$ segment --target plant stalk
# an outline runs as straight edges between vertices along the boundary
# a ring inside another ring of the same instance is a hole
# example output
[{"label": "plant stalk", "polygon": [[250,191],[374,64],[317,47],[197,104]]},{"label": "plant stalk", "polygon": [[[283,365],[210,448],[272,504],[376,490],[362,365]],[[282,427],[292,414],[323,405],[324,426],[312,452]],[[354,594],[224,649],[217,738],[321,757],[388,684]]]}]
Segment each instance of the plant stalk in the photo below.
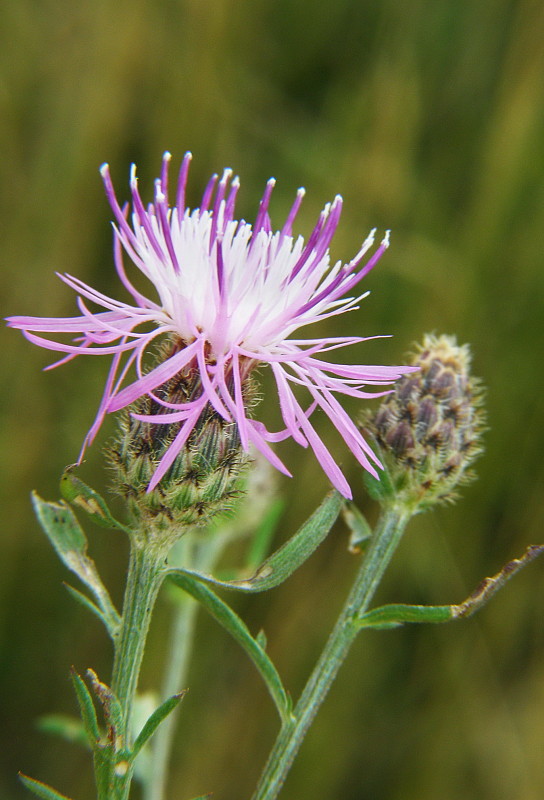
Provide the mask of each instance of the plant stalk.
[{"label": "plant stalk", "polygon": [[271,752],[252,800],[275,800],[280,792],[291,766],[319,708],[324,700],[360,629],[355,621],[368,607],[401,538],[409,518],[407,512],[394,509],[383,510],[347,600],[319,659],[294,710],[290,721],[283,726]]},{"label": "plant stalk", "polygon": [[[123,728],[121,745],[125,750],[131,747],[133,734],[131,727],[132,714],[142,660],[154,605],[163,579],[165,555],[164,549],[153,547],[147,542],[141,542],[134,537],[131,541],[131,549],[119,636],[115,644],[114,664],[111,688],[120,705],[123,717]],[[112,798],[124,800],[128,797],[133,769],[131,764],[124,775],[114,769],[110,779],[112,790]]]}]

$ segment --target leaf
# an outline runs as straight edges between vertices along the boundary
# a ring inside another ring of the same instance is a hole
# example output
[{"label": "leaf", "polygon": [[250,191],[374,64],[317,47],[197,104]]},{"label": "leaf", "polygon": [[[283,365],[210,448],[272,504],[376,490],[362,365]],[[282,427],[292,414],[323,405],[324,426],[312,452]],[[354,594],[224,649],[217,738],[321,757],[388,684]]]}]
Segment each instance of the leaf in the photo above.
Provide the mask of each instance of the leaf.
[{"label": "leaf", "polygon": [[101,736],[99,728],[95,709],[93,701],[89,691],[81,676],[72,668],[71,672],[71,676],[78,702],[82,719],[89,742],[94,749],[98,746]]},{"label": "leaf", "polygon": [[435,606],[391,604],[380,607],[367,612],[358,619],[356,623],[360,628],[387,629],[398,627],[406,623],[440,623],[449,621],[454,618],[451,605]]},{"label": "leaf", "polygon": [[81,510],[86,514],[97,524],[102,527],[118,529],[128,532],[128,529],[114,518],[102,496],[74,475],[72,471],[72,467],[67,467],[60,480],[60,490],[64,499]]},{"label": "leaf", "polygon": [[73,598],[93,614],[98,617],[112,635],[114,635],[117,631],[117,625],[112,629],[110,631],[110,622],[99,608],[83,593],[73,587],[70,584],[64,583],[65,588]]},{"label": "leaf", "polygon": [[207,586],[181,571],[172,571],[169,576],[173,582],[202,604],[215,619],[228,631],[247,653],[264,680],[281,717],[282,721],[286,721],[289,717],[291,709],[291,701],[284,688],[279,675],[273,663],[258,642],[251,635],[247,627],[241,618]]},{"label": "leaf", "polygon": [[367,541],[372,537],[373,531],[360,509],[353,502],[347,502],[342,509],[342,515],[344,520],[351,532],[349,547],[350,552],[356,553],[360,553],[362,549],[361,544]]},{"label": "leaf", "polygon": [[125,726],[123,712],[121,705],[117,697],[110,687],[99,680],[97,675],[93,670],[89,668],[87,674],[92,684],[93,689],[99,700],[103,708],[105,718],[107,723],[112,729],[114,743],[119,736],[124,740],[123,734]]},{"label": "leaf", "polygon": [[33,779],[19,772],[19,778],[26,787],[37,796],[43,800],[71,800],[66,796],[61,794],[52,788],[41,782]]},{"label": "leaf", "polygon": [[80,719],[62,714],[51,714],[40,717],[37,721],[37,728],[44,733],[58,736],[69,742],[83,745],[89,747],[89,742],[84,727]]},{"label": "leaf", "polygon": [[33,492],[32,499],[35,512],[39,522],[61,560],[93,593],[105,617],[110,634],[115,635],[119,625],[119,616],[99,576],[93,561],[87,554],[87,539],[71,508],[64,502],[59,503],[47,502],[41,499],[37,494]]},{"label": "leaf", "polygon": [[542,545],[530,545],[521,557],[512,560],[505,564],[501,570],[493,576],[485,578],[468,598],[460,604],[451,606],[454,618],[461,618],[470,616],[481,608],[495,593],[499,591],[506,582],[524,567],[544,552],[544,544]]},{"label": "leaf", "polygon": [[304,563],[326,537],[337,518],[344,500],[338,491],[329,493],[316,511],[288,541],[261,564],[252,577],[246,580],[222,581],[200,572],[178,568],[169,569],[166,574],[172,577],[176,575],[184,575],[207,584],[223,588],[251,593],[264,591],[276,587],[289,577],[294,571]]},{"label": "leaf", "polygon": [[463,603],[439,606],[401,605],[396,604],[386,605],[367,612],[354,622],[359,628],[389,629],[408,623],[441,623],[470,616],[484,606],[494,594],[498,592],[511,577],[544,552],[544,545],[530,545],[520,558],[511,560],[494,576],[485,578],[471,595]]},{"label": "leaf", "polygon": [[186,692],[182,692],[169,698],[165,701],[153,712],[144,725],[141,731],[135,741],[132,749],[131,758],[135,757],[150,738],[163,720],[176,708]]}]

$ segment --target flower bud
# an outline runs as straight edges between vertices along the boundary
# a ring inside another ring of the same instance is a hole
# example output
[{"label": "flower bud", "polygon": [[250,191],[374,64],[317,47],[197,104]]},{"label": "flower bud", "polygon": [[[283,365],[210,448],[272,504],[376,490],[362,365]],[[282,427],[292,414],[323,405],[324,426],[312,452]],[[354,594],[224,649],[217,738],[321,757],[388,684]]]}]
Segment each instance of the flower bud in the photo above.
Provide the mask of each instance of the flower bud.
[{"label": "flower bud", "polygon": [[397,381],[394,391],[385,398],[377,412],[364,418],[361,426],[375,438],[384,462],[386,472],[380,488],[376,482],[369,487],[382,502],[409,507],[413,514],[426,509],[437,503],[447,503],[456,499],[455,487],[474,478],[474,474],[468,468],[482,451],[481,437],[485,421],[485,413],[482,407],[482,388],[479,380],[470,375],[471,354],[468,345],[458,346],[455,337],[426,335],[412,357],[411,363],[419,368],[418,372],[403,376]]},{"label": "flower bud", "polygon": [[[220,417],[210,404],[206,405],[182,449],[157,486],[149,491],[150,481],[164,455],[180,431],[183,422],[157,423],[135,419],[133,414],[149,416],[164,415],[170,408],[161,403],[184,404],[198,398],[202,392],[201,375],[197,365],[191,364],[154,391],[154,395],[146,395],[135,402],[128,411],[120,413],[119,433],[115,442],[109,449],[108,454],[114,477],[114,491],[126,500],[131,515],[139,527],[148,529],[154,538],[171,538],[173,544],[188,527],[206,525],[218,514],[229,509],[240,493],[239,478],[249,459],[242,449],[237,425]],[[164,348],[160,355],[161,360],[170,356],[175,343],[171,343],[168,349]],[[250,391],[250,385],[245,385],[242,390],[246,401]]]}]

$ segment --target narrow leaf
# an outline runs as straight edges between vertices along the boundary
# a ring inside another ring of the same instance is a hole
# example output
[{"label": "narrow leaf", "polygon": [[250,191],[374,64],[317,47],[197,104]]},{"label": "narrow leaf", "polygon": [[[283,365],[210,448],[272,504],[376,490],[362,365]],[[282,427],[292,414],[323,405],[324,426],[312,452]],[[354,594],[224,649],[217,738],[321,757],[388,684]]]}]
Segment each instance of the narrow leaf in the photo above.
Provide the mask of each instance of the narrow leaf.
[{"label": "narrow leaf", "polygon": [[361,545],[366,542],[371,538],[373,532],[365,517],[357,506],[351,502],[347,502],[342,509],[342,514],[343,518],[351,532],[349,550],[354,553],[360,553],[362,549]]},{"label": "narrow leaf", "polygon": [[89,742],[84,727],[80,719],[62,714],[50,714],[40,717],[37,721],[37,726],[39,730],[47,734],[58,736],[69,742],[82,745],[88,748]]},{"label": "narrow leaf", "polygon": [[287,542],[264,561],[251,578],[245,580],[221,581],[210,575],[191,570],[179,569],[168,570],[167,574],[171,576],[184,575],[217,587],[253,593],[267,590],[276,587],[289,577],[294,571],[304,563],[326,537],[337,518],[344,500],[337,491],[329,493],[317,510]]},{"label": "narrow leaf", "polygon": [[282,684],[281,679],[273,663],[260,645],[251,635],[246,625],[236,613],[210,589],[202,583],[179,571],[171,571],[170,577],[174,583],[200,602],[217,621],[227,630],[246,652],[255,665],[264,680],[281,717],[283,722],[290,716],[291,702]]},{"label": "narrow leaf", "polygon": [[47,502],[41,499],[37,494],[33,493],[32,500],[36,515],[43,529],[61,560],[93,593],[101,609],[112,627],[119,624],[119,616],[112,603],[108,593],[99,576],[94,562],[87,554],[87,539],[71,508],[64,502],[59,503]]},{"label": "narrow leaf", "polygon": [[531,545],[520,558],[511,560],[495,575],[484,579],[470,596],[460,604],[437,606],[404,605],[394,604],[379,607],[364,614],[354,623],[361,628],[385,629],[397,627],[407,623],[441,623],[470,616],[484,606],[494,594],[498,592],[511,577],[544,552],[544,545]]},{"label": "narrow leaf", "polygon": [[176,708],[186,692],[182,692],[169,698],[164,702],[153,712],[144,725],[141,731],[135,741],[132,749],[131,758],[135,757],[150,738],[163,720]]},{"label": "narrow leaf", "polygon": [[105,626],[112,638],[116,636],[119,626],[116,620],[114,621],[106,617],[106,615],[84,594],[69,584],[65,583],[63,584],[71,596],[100,620]]},{"label": "narrow leaf", "polygon": [[509,562],[494,576],[485,578],[468,598],[460,604],[451,606],[454,618],[461,618],[470,616],[486,604],[491,597],[502,588],[505,583],[525,566],[541,555],[544,551],[544,544],[539,545],[530,545],[522,556]]},{"label": "narrow leaf", "polygon": [[74,475],[71,468],[67,468],[60,479],[60,490],[64,499],[81,510],[86,514],[97,524],[101,527],[119,529],[127,532],[129,530],[114,518],[102,496]]},{"label": "narrow leaf", "polygon": [[398,627],[407,623],[440,623],[449,621],[454,618],[451,606],[435,606],[391,604],[380,607],[365,613],[356,623],[360,628],[386,629]]},{"label": "narrow leaf", "polygon": [[113,729],[116,736],[122,736],[124,729],[124,718],[122,709],[118,699],[110,687],[106,684],[100,681],[97,675],[93,670],[89,668],[87,674],[92,684],[95,693],[103,706],[104,714],[107,722]]},{"label": "narrow leaf", "polygon": [[37,796],[43,800],[71,800],[66,796],[61,794],[52,788],[41,782],[33,779],[19,772],[19,778],[26,787]]},{"label": "narrow leaf", "polygon": [[79,706],[82,719],[88,739],[94,750],[98,744],[101,737],[94,705],[91,695],[84,681],[72,667],[71,676]]}]

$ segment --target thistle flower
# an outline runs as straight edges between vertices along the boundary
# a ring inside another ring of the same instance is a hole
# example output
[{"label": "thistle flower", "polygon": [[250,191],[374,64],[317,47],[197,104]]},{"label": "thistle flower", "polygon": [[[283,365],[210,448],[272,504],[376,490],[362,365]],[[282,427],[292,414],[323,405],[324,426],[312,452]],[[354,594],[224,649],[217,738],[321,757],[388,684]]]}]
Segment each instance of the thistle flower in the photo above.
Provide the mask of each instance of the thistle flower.
[{"label": "thistle flower", "polygon": [[[374,476],[381,463],[336,398],[338,393],[364,399],[387,391],[367,392],[364,387],[386,387],[413,367],[345,365],[322,360],[322,354],[366,340],[361,337],[292,338],[297,329],[355,309],[362,296],[347,296],[373,268],[389,244],[387,235],[366,262],[362,261],[375,243],[372,231],[350,263],[330,263],[329,246],[340,217],[342,200],[339,196],[325,206],[307,242],[291,233],[305,191],[300,188],[282,229],[273,233],[267,208],[276,181],[267,182],[254,225],[234,218],[239,181],[227,168],[220,179],[215,174],[206,186],[199,209],[186,208],[185,193],[191,154],[184,155],[173,206],[168,203],[169,153],[165,153],[160,177],[155,182],[154,202],[144,208],[133,165],[130,180],[132,211],[119,205],[106,164],[100,169],[114,217],[114,257],[118,275],[132,302],[116,301],[67,273],[58,277],[78,293],[79,316],[65,318],[9,317],[8,325],[22,330],[31,343],[67,354],[49,369],[84,354],[113,356],[98,414],[86,437],[83,448],[92,442],[106,414],[126,409],[147,397],[160,407],[149,415],[130,408],[133,419],[153,425],[176,425],[176,433],[162,454],[147,486],[151,492],[174,464],[202,415],[211,410],[225,423],[235,423],[243,451],[254,445],[281,473],[291,474],[269,444],[291,437],[300,445],[312,448],[329,479],[346,497],[351,496],[349,484],[310,420],[317,407],[325,412],[361,465]],[[274,377],[285,429],[274,433],[249,414],[244,398],[244,384],[258,364],[269,364]],[[189,400],[167,401],[159,390],[177,375],[198,370],[200,392]],[[156,290],[154,299],[141,293],[129,279],[123,261],[123,250]],[[143,358],[159,337],[168,337],[170,356],[148,367]],[[52,340],[36,334],[75,334],[72,344]],[[293,388],[307,389],[311,399],[308,407],[301,406]],[[90,310],[87,300],[104,310]],[[128,379],[131,368],[136,372],[135,379]]]},{"label": "thistle flower", "polygon": [[482,406],[483,393],[480,381],[470,374],[471,356],[468,345],[458,345],[455,337],[426,335],[412,356],[412,364],[420,368],[416,375],[403,377],[375,413],[364,415],[362,428],[374,436],[387,467],[387,479],[376,490],[376,496],[386,503],[402,504],[411,508],[414,513],[428,509],[434,504],[451,502],[456,499],[455,487],[474,479],[471,464],[483,450],[481,440],[485,422],[485,412]]}]

